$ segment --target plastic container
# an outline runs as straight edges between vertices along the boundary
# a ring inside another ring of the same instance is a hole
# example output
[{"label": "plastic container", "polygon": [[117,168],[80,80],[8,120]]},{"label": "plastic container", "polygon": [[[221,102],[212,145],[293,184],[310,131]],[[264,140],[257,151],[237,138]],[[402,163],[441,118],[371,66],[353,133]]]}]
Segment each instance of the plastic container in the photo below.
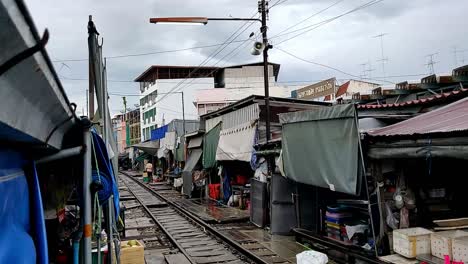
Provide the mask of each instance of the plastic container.
[{"label": "plastic container", "polygon": [[399,254],[408,258],[414,258],[418,255],[423,254],[431,254],[431,237],[432,231],[419,227],[414,228],[400,229],[393,231],[393,246],[394,252]]},{"label": "plastic container", "polygon": [[436,232],[431,234],[431,251],[433,256],[443,259],[447,256],[452,260],[452,245],[453,239],[457,238],[462,237],[468,236],[468,232],[457,230],[451,230],[449,231]]},{"label": "plastic container", "polygon": [[452,240],[452,249],[453,261],[455,262],[459,262],[468,263],[468,237],[464,236],[465,237],[456,238]]},{"label": "plastic container", "polygon": [[123,264],[145,264],[144,253],[144,247],[140,241],[136,241],[138,245],[132,246],[126,246],[128,242],[129,241],[122,241],[121,243],[120,256],[120,263]]}]

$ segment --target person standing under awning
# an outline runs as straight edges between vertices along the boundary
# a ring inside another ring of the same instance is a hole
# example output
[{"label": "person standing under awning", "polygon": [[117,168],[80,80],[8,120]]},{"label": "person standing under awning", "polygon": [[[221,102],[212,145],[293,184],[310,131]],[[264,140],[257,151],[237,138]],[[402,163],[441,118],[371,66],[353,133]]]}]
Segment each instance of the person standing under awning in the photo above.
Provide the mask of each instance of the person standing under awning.
[{"label": "person standing under awning", "polygon": [[147,174],[148,180],[149,178],[152,182],[153,178],[152,179],[153,171],[153,166],[151,162],[148,162],[145,166],[145,171]]}]

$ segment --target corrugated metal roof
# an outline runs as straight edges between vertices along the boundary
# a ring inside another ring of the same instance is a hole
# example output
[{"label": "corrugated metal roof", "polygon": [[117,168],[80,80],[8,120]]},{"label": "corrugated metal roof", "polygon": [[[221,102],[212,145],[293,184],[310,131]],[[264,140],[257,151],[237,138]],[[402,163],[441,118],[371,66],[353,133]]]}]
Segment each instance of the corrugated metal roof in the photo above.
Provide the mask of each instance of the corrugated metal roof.
[{"label": "corrugated metal roof", "polygon": [[369,105],[368,104],[362,105],[357,105],[358,109],[368,109],[391,108],[395,108],[400,107],[420,105],[446,100],[457,97],[463,97],[468,95],[468,88],[462,88],[462,89],[444,93],[435,95],[427,98],[425,98],[414,100],[407,101],[400,103],[389,104]]},{"label": "corrugated metal roof", "polygon": [[337,91],[335,96],[337,97],[342,95],[346,93],[350,83],[350,81],[347,81],[347,82],[341,85]]},{"label": "corrugated metal roof", "polygon": [[418,116],[386,127],[370,131],[368,134],[372,136],[399,136],[422,135],[441,133],[453,132],[468,131],[468,98],[464,98],[446,106]]}]

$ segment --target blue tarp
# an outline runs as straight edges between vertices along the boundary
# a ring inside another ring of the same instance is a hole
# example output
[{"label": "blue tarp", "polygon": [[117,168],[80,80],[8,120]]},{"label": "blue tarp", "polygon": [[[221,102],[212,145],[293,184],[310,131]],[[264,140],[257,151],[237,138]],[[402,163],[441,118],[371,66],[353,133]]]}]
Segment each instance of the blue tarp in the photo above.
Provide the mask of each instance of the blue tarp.
[{"label": "blue tarp", "polygon": [[166,126],[163,126],[151,131],[151,140],[156,140],[164,138],[166,133],[168,130],[168,125],[164,125]]},{"label": "blue tarp", "polygon": [[0,263],[48,263],[47,245],[43,212],[42,203],[35,167],[33,166],[33,175],[31,175],[32,182],[28,183],[23,167],[28,164],[19,152],[8,150],[0,150],[0,226],[4,227],[0,233]]},{"label": "blue tarp", "polygon": [[[92,162],[93,172],[93,180],[97,181],[100,179],[104,188],[98,192],[98,196],[101,201],[102,202],[112,194],[115,210],[115,216],[118,220],[119,212],[119,194],[115,176],[111,162],[111,159],[109,158],[105,144],[101,137],[93,130],[92,132],[92,136],[94,147],[95,147],[96,157],[93,156]],[[98,165],[96,166],[95,158],[97,158]],[[100,170],[98,175],[97,170]]]}]

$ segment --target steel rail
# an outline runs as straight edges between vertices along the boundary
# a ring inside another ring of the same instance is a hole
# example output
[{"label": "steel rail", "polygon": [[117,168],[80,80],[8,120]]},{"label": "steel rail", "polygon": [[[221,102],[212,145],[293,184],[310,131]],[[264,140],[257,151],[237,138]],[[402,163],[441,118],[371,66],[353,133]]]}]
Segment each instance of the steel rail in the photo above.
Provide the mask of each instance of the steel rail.
[{"label": "steel rail", "polygon": [[[135,198],[141,205],[149,215],[150,217],[158,226],[165,234],[169,239],[173,245],[175,245],[181,252],[192,264],[196,264],[196,263],[193,259],[183,247],[176,240],[170,233],[160,222],[153,214],[150,210],[136,194],[132,191],[125,181],[124,183],[128,188],[128,190]],[[132,177],[125,174],[123,174],[127,177],[139,183],[138,180],[136,180]]]},{"label": "steel rail", "polygon": [[221,233],[205,222],[197,216],[179,206],[158,193],[157,192],[140,181],[134,178],[123,173],[125,175],[152,193],[172,207],[198,224],[213,235],[219,239],[223,241],[234,248],[239,252],[247,257],[256,263],[263,264],[270,264],[267,262],[243,247],[240,244]]}]

